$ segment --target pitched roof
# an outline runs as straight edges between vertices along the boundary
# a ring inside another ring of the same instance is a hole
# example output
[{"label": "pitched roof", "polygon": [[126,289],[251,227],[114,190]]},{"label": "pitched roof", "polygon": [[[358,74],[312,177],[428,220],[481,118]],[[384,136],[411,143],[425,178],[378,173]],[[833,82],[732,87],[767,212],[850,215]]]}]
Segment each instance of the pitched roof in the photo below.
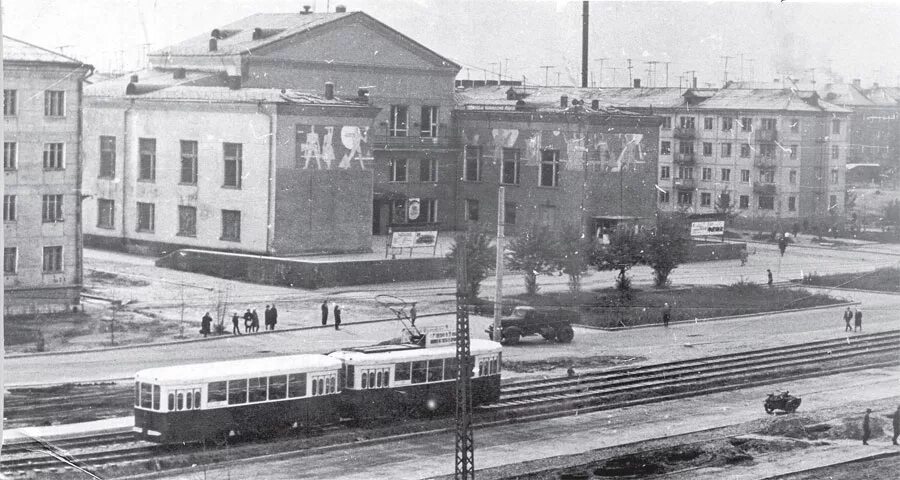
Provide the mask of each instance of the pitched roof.
[{"label": "pitched roof", "polygon": [[896,107],[900,106],[900,87],[878,87],[867,91],[866,94],[868,98],[872,101],[874,105],[884,107]]},{"label": "pitched roof", "polygon": [[3,61],[34,62],[79,65],[85,65],[81,61],[27,42],[4,35],[3,54]]},{"label": "pitched roof", "polygon": [[696,106],[699,109],[761,110],[782,111],[801,113],[807,112],[812,113],[820,112],[837,113],[852,113],[848,109],[837,106],[820,99],[816,93],[812,91],[789,89],[753,89],[725,88],[719,90],[713,96]]},{"label": "pitched roof", "polygon": [[875,103],[865,95],[859,88],[852,84],[844,83],[829,83],[820,91],[820,95],[829,102],[837,105],[857,107],[862,106],[871,106]]}]

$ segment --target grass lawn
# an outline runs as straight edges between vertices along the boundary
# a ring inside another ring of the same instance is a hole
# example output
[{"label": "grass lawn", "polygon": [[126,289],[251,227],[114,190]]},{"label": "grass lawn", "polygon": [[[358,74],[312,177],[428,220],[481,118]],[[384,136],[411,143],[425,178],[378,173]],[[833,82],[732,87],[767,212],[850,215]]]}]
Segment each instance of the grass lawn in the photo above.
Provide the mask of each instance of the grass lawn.
[{"label": "grass lawn", "polygon": [[511,298],[509,302],[521,305],[561,306],[580,310],[582,324],[600,327],[628,326],[661,323],[663,303],[669,303],[672,308],[671,321],[688,320],[735,315],[777,311],[842,303],[842,299],[795,289],[772,288],[751,283],[741,283],[729,286],[715,286],[665,290],[635,290],[630,299],[622,298],[617,291],[610,289],[574,294],[567,292],[557,292],[534,296],[522,295]]},{"label": "grass lawn", "polygon": [[825,275],[811,274],[804,276],[802,283],[811,285],[839,287],[868,290],[891,292],[900,292],[900,268],[891,267],[887,267],[864,273],[852,273]]}]

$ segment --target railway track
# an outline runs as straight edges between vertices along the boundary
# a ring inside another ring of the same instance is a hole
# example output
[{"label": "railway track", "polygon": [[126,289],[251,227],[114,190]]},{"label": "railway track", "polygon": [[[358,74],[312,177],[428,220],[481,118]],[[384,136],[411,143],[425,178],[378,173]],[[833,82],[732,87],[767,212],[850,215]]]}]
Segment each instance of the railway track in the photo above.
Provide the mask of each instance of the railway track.
[{"label": "railway track", "polygon": [[[882,333],[859,335],[848,339],[823,341],[653,365],[590,373],[577,376],[525,381],[504,385],[499,403],[478,407],[476,422],[482,425],[566,415],[591,409],[601,409],[705,394],[710,392],[781,381],[792,377],[828,374],[843,370],[897,364],[896,352],[900,349],[900,330]],[[8,475],[32,470],[36,473],[57,471],[73,464],[89,470],[104,467],[152,460],[165,455],[180,456],[197,455],[199,448],[189,447],[175,451],[148,443],[135,441],[129,432],[64,439],[49,444],[38,442],[4,445],[0,471]],[[824,364],[841,361],[854,365],[822,370]],[[326,444],[330,434],[326,433],[320,438]],[[389,441],[390,435],[372,440]],[[238,453],[240,446],[230,451],[230,456]],[[437,430],[446,428],[442,423]]]}]

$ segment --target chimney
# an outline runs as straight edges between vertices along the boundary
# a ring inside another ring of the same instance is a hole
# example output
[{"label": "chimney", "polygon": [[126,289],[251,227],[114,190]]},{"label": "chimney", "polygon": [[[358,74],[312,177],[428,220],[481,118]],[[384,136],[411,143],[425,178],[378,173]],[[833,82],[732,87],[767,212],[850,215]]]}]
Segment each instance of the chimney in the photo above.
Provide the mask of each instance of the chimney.
[{"label": "chimney", "polygon": [[516,101],[515,110],[518,111],[522,111],[526,109],[526,103],[524,100],[520,99]]},{"label": "chimney", "polygon": [[239,90],[241,87],[241,77],[239,76],[228,76],[227,79],[228,88],[234,90]]},{"label": "chimney", "polygon": [[337,5],[335,8],[335,13],[346,13],[347,9],[348,8],[344,5]]},{"label": "chimney", "polygon": [[217,51],[217,39],[214,37],[209,39],[209,52],[213,52]]},{"label": "chimney", "polygon": [[138,83],[139,78],[137,74],[132,74],[130,77],[130,83]]},{"label": "chimney", "polygon": [[263,32],[261,28],[257,27],[258,28],[254,28],[252,35],[252,40],[258,40],[262,38],[263,38]]},{"label": "chimney", "polygon": [[334,83],[330,82],[326,82],[325,85],[325,98],[328,100],[333,100],[334,98]]},{"label": "chimney", "polygon": [[560,98],[560,107],[562,108],[566,108],[568,105],[568,98],[566,95],[562,95]]},{"label": "chimney", "polygon": [[304,15],[312,13],[311,8],[313,8],[309,5],[304,5],[303,7],[303,11],[300,12],[301,15]]},{"label": "chimney", "polygon": [[358,101],[362,103],[366,103],[367,105],[369,98],[369,92],[367,89],[361,88],[359,89],[358,90]]},{"label": "chimney", "polygon": [[594,110],[599,110],[599,100],[595,99],[591,101],[591,108]]},{"label": "chimney", "polygon": [[859,88],[861,87],[861,79],[857,78],[852,80],[852,83],[854,87]]},{"label": "chimney", "polygon": [[641,83],[640,79],[636,78],[637,79],[633,79],[633,87],[636,88],[641,88]]},{"label": "chimney", "polygon": [[698,85],[697,78],[698,77],[693,77],[692,80],[692,88],[696,89]]},{"label": "chimney", "polygon": [[211,37],[216,39],[220,39],[222,38],[221,31],[218,29],[213,29],[211,32]]},{"label": "chimney", "polygon": [[185,79],[186,77],[186,70],[183,68],[176,68],[173,73],[173,78],[176,79]]}]

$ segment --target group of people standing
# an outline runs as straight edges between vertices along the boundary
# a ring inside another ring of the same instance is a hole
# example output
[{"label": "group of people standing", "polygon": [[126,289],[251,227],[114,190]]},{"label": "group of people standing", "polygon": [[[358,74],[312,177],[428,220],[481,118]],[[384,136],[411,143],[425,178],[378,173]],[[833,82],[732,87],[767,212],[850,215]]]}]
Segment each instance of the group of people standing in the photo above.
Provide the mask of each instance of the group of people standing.
[{"label": "group of people standing", "polygon": [[845,331],[862,331],[862,322],[863,312],[859,309],[855,307],[853,312],[850,307],[848,307],[843,314],[843,318],[845,321]]},{"label": "group of people standing", "polygon": [[[232,333],[236,335],[240,335],[240,321],[242,317],[244,321],[244,333],[251,333],[258,332],[259,328],[259,317],[256,309],[250,309],[248,308],[241,318],[236,311],[233,313],[232,320],[233,328]],[[273,304],[271,305],[266,305],[264,313],[264,321],[265,329],[274,331],[277,323],[278,311],[276,306]]]},{"label": "group of people standing", "polygon": [[[340,329],[342,311],[339,304],[335,303],[333,309],[334,321],[334,325],[336,331]],[[321,322],[322,326],[326,326],[328,324],[329,310],[328,301],[325,299],[321,305]]]}]

